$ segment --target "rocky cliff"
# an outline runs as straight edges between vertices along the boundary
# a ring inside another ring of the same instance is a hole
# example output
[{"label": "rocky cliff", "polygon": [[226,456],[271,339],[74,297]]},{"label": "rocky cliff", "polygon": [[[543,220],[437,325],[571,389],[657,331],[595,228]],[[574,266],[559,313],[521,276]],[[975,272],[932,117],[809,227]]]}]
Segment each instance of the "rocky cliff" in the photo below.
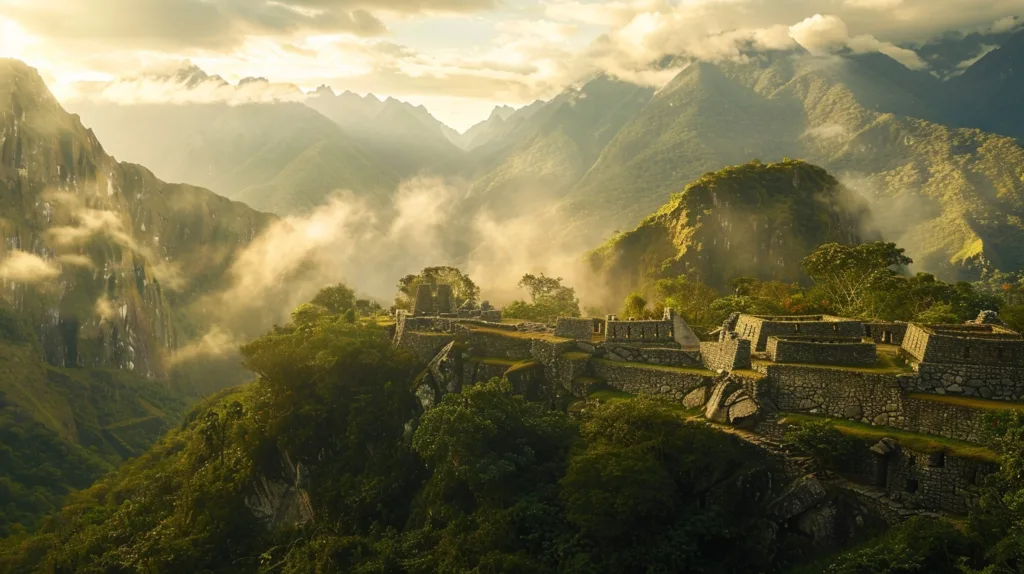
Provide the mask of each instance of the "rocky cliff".
[{"label": "rocky cliff", "polygon": [[237,252],[271,221],[271,217],[197,187],[164,183],[142,166],[120,163],[106,153],[94,134],[60,106],[36,71],[19,62],[0,59],[0,299],[29,320],[41,340],[46,361],[60,367],[108,367],[132,371],[155,379],[165,374],[167,352],[181,345],[202,314],[185,312],[191,302],[223,283],[223,274]]}]

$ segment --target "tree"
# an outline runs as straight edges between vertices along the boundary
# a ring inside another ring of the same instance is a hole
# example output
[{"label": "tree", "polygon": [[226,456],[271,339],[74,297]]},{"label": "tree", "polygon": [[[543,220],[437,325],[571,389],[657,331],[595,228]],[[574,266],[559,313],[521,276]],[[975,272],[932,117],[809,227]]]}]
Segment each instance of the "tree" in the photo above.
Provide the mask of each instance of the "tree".
[{"label": "tree", "polygon": [[579,301],[573,288],[562,285],[562,278],[554,278],[546,277],[543,273],[539,275],[526,274],[519,283],[519,287],[528,290],[531,300],[530,304],[521,300],[513,302],[503,310],[503,316],[508,317],[548,323],[554,322],[559,317],[580,317]]},{"label": "tree", "polygon": [[397,309],[411,310],[414,303],[419,285],[426,283],[432,286],[447,284],[451,286],[452,290],[453,305],[457,308],[467,305],[473,306],[479,298],[480,290],[470,277],[457,268],[448,266],[439,267],[427,267],[418,274],[414,275],[407,275],[399,280],[398,287],[398,293],[395,300],[395,304]]},{"label": "tree", "polygon": [[832,243],[823,245],[803,260],[802,265],[815,284],[815,289],[823,302],[832,307],[841,315],[855,317],[878,317],[878,309],[884,305],[885,294],[894,292],[892,288],[902,269],[913,262],[895,243],[878,242],[859,245],[847,245]]},{"label": "tree", "polygon": [[793,425],[787,430],[785,436],[785,442],[804,454],[811,457],[820,472],[838,470],[838,464],[849,457],[855,451],[857,444],[855,440],[838,430],[828,421],[818,421],[810,423]]},{"label": "tree", "polygon": [[711,287],[693,278],[685,276],[680,276],[675,278],[659,280],[656,284],[656,290],[666,308],[672,308],[691,325],[695,326],[710,327],[720,323],[723,318],[717,315],[712,309],[712,304],[718,297],[718,293]]},{"label": "tree", "polygon": [[647,307],[647,302],[643,295],[637,292],[635,292],[627,296],[624,302],[622,314],[624,318],[636,317],[640,319],[647,318],[649,313]]},{"label": "tree", "polygon": [[323,307],[329,314],[341,314],[350,309],[354,308],[356,303],[356,299],[354,291],[341,283],[321,289],[309,303]]}]

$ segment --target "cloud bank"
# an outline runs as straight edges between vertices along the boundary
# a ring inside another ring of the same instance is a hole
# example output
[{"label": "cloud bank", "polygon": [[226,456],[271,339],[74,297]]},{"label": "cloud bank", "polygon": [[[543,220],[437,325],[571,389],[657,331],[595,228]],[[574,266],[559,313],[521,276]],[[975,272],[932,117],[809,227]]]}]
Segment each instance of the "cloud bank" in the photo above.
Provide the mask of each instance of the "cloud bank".
[{"label": "cloud bank", "polygon": [[5,254],[4,258],[0,260],[0,280],[24,283],[38,283],[54,279],[60,275],[61,271],[57,265],[34,254],[19,250],[13,250]]}]

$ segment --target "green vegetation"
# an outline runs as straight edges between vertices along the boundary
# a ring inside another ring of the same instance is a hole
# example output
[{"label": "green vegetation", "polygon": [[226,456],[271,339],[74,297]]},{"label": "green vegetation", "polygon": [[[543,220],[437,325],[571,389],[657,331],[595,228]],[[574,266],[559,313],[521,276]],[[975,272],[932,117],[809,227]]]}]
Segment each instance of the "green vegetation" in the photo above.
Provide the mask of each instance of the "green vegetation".
[{"label": "green vegetation", "polygon": [[[63,512],[45,522],[38,534],[17,533],[0,544],[0,569],[5,572],[214,571],[247,572],[484,572],[763,571],[789,552],[767,535],[771,530],[765,503],[772,498],[771,465],[736,439],[680,417],[677,412],[647,400],[610,401],[572,416],[514,396],[510,384],[496,380],[445,396],[439,405],[418,418],[412,384],[421,368],[410,356],[392,347],[379,328],[327,313],[302,324],[281,326],[242,348],[246,363],[260,378],[248,387],[226,391],[192,412],[157,445],[86,490],[73,495]],[[263,482],[293,484],[305,490],[315,522],[303,525],[282,518],[266,523],[252,514],[252,488]],[[297,464],[297,479],[287,470]]]},{"label": "green vegetation", "polygon": [[542,273],[538,276],[525,274],[519,283],[519,287],[527,290],[531,299],[530,303],[523,301],[515,301],[503,309],[503,316],[509,318],[548,323],[554,323],[558,317],[577,317],[581,315],[578,299],[573,288],[562,286],[562,278],[549,278]]},{"label": "green vegetation", "polygon": [[398,293],[395,300],[395,308],[412,311],[419,285],[425,283],[432,286],[440,284],[450,285],[452,289],[452,302],[453,308],[458,309],[464,306],[472,308],[477,302],[480,292],[479,288],[470,277],[458,269],[453,267],[441,266],[443,267],[429,267],[415,275],[408,275],[400,279],[398,286]]},{"label": "green vegetation", "polygon": [[[1016,294],[1014,290],[1004,290],[1003,297],[993,294],[991,281],[972,284],[964,282],[945,283],[926,273],[907,276],[900,273],[911,261],[894,243],[876,242],[858,245],[825,244],[812,251],[801,263],[811,284],[804,288],[798,283],[764,281],[751,277],[737,277],[728,281],[730,292],[724,294],[704,283],[695,274],[659,279],[653,285],[654,300],[650,302],[638,293],[627,296],[624,306],[631,317],[660,317],[664,308],[673,307],[698,333],[705,333],[717,327],[733,313],[776,315],[826,314],[871,320],[955,323],[975,318],[979,311],[1007,308],[1013,312],[1009,303]],[[880,348],[878,369],[904,370],[908,368],[902,361],[884,348]]]},{"label": "green vegetation", "polygon": [[915,399],[942,403],[982,410],[997,411],[1020,411],[1024,410],[1024,404],[999,400],[988,400],[970,397],[921,393],[915,393],[907,396]]},{"label": "green vegetation", "polygon": [[954,456],[987,462],[998,462],[1000,459],[997,453],[988,447],[938,436],[912,433],[896,429],[840,419],[833,419],[816,415],[789,413],[785,413],[782,419],[785,423],[799,426],[813,424],[820,428],[824,425],[830,426],[848,436],[867,441],[876,441],[886,437],[894,439],[909,449],[927,453],[945,453]]},{"label": "green vegetation", "polygon": [[615,361],[604,359],[593,359],[595,362],[611,366],[623,366],[640,369],[704,375],[712,378],[716,374],[703,368],[691,367],[677,367],[661,365],[655,365],[644,363],[640,363],[619,361]]},{"label": "green vegetation", "polygon": [[790,446],[812,458],[818,467],[819,472],[839,470],[841,463],[854,452],[859,442],[838,428],[829,420],[814,420],[792,425],[787,428],[784,440]]}]

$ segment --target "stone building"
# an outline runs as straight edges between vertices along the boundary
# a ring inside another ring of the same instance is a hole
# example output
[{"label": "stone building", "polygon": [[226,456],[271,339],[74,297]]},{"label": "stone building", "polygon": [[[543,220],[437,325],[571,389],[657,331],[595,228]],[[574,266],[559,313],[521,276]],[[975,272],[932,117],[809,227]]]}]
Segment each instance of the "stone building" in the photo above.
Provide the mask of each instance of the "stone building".
[{"label": "stone building", "polygon": [[754,353],[763,353],[767,351],[768,338],[773,336],[854,337],[862,337],[864,333],[863,322],[825,315],[793,316],[765,316],[740,314],[733,330],[742,338],[751,340]]},{"label": "stone building", "polygon": [[684,350],[691,351],[698,351],[701,343],[683,318],[675,313],[674,309],[669,308],[664,311],[663,320],[637,320],[621,321],[617,316],[609,315],[605,322],[605,340],[610,343],[615,343],[641,345],[677,345]]},{"label": "stone building", "polygon": [[870,366],[877,362],[875,343],[868,343],[857,337],[848,337],[778,336],[769,336],[767,344],[767,355],[770,360],[780,363],[796,363],[851,366]]},{"label": "stone building", "polygon": [[915,323],[909,326],[901,348],[917,362],[926,363],[984,365],[1024,367],[1024,339],[1017,333],[999,325],[987,324],[941,325],[924,325]]}]

